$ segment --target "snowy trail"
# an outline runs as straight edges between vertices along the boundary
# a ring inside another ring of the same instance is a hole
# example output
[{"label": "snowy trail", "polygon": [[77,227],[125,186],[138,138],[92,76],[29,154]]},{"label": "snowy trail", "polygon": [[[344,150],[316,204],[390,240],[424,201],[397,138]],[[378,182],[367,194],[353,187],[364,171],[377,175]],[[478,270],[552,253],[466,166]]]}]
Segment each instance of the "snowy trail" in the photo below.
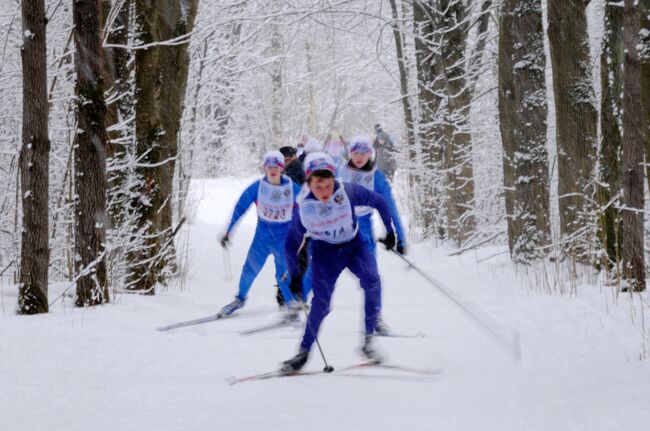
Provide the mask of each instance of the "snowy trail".
[{"label": "snowy trail", "polygon": [[[191,278],[186,290],[171,289],[153,297],[119,296],[114,304],[90,310],[75,309],[68,303],[57,303],[48,315],[21,317],[14,315],[15,287],[1,286],[4,312],[0,319],[0,430],[211,430],[215,429],[364,430],[645,430],[650,420],[646,402],[650,395],[650,361],[638,361],[642,340],[639,323],[632,323],[627,299],[614,306],[597,287],[581,286],[577,298],[553,296],[523,288],[506,255],[477,264],[475,259],[492,255],[497,250],[488,248],[459,257],[447,257],[449,250],[414,246],[408,258],[508,329],[520,329],[523,353],[521,364],[516,362],[421,277],[395,256],[379,250],[379,264],[385,287],[383,317],[395,332],[407,334],[425,333],[424,339],[384,338],[378,341],[393,362],[419,368],[445,369],[441,375],[424,377],[393,370],[368,369],[332,374],[249,382],[230,387],[228,379],[272,370],[295,353],[302,331],[289,328],[243,337],[238,332],[278,319],[270,259],[251,290],[249,301],[238,317],[166,332],[155,331],[160,326],[213,314],[235,295],[239,273],[255,227],[252,209],[236,231],[231,254],[233,281],[223,282],[222,253],[217,239],[246,180],[223,179],[195,183],[192,190],[201,201],[194,223],[188,226],[192,252]],[[362,321],[362,294],[354,278],[344,273],[334,295],[332,312],[323,324],[320,340],[330,363],[335,367],[358,363]],[[322,369],[322,361],[315,349],[306,369]],[[66,287],[58,284],[51,294]]]}]

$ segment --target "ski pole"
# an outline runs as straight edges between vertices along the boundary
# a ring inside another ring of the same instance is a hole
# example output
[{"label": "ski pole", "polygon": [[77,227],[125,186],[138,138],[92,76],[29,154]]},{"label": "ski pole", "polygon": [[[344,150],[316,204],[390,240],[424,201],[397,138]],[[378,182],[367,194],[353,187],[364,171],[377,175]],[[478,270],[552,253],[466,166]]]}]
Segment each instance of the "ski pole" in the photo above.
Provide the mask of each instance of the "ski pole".
[{"label": "ski pole", "polygon": [[443,294],[468,316],[470,317],[472,321],[496,340],[500,345],[508,350],[517,360],[521,360],[521,353],[520,336],[518,331],[513,331],[513,336],[511,341],[502,334],[499,333],[499,323],[477,309],[472,310],[471,304],[465,302],[455,295],[441,282],[432,277],[420,269],[404,256],[393,249],[390,250],[399,257],[426,280]]},{"label": "ski pole", "polygon": [[[317,345],[320,354],[325,365],[323,369],[324,372],[329,373],[333,372],[334,368],[330,365],[328,363],[325,356],[322,348],[318,339],[318,336],[315,336],[315,341]],[[306,324],[309,325],[308,314],[306,304],[302,303],[303,302],[298,302],[300,307],[303,311],[306,317]]]},{"label": "ski pole", "polygon": [[223,256],[224,279],[226,281],[230,281],[232,278],[232,272],[230,260],[230,254],[228,249],[224,247],[222,256]]}]

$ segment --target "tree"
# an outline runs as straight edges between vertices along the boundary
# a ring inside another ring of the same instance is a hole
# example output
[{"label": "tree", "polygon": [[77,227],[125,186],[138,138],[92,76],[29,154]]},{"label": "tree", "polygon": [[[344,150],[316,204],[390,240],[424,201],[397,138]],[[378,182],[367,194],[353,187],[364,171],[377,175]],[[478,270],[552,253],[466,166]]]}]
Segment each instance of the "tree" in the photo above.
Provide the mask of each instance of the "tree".
[{"label": "tree", "polygon": [[643,114],[642,121],[646,168],[646,174],[649,190],[650,188],[650,0],[639,0],[638,6],[641,18],[641,27],[640,32],[641,50],[639,54],[641,65],[641,98],[643,110]]},{"label": "tree", "polygon": [[139,38],[142,44],[136,51],[135,60],[136,102],[136,151],[139,161],[138,172],[142,180],[141,192],[135,203],[140,215],[138,224],[145,239],[145,246],[131,255],[133,271],[129,287],[153,295],[155,283],[166,281],[164,270],[175,266],[174,249],[171,239],[172,229],[172,208],[173,178],[178,148],[178,136],[187,82],[189,59],[187,46],[197,12],[198,0],[173,1],[135,0],[136,23],[140,31]]},{"label": "tree", "polygon": [[445,124],[446,145],[445,150],[445,167],[447,174],[447,182],[448,198],[447,205],[448,237],[458,245],[463,245],[475,229],[474,204],[474,178],[472,160],[472,139],[469,121],[471,105],[471,92],[466,71],[467,62],[466,49],[470,23],[468,15],[468,7],[463,0],[439,0],[437,13],[441,15],[441,25],[444,32],[441,54],[445,72],[445,86],[447,98],[447,108]]},{"label": "tree", "polygon": [[545,80],[545,58],[541,0],[505,0],[502,5],[499,26],[499,107],[501,134],[504,150],[504,182],[506,209],[508,218],[508,233],[510,253],[514,262],[529,263],[548,254],[550,241],[548,156],[546,151],[547,111],[547,100]]},{"label": "tree", "polygon": [[22,197],[22,224],[18,308],[19,314],[32,314],[48,312],[48,306],[49,234],[49,209],[48,205],[49,193],[49,157],[50,145],[48,127],[49,107],[47,92],[46,16],[44,0],[21,0],[23,46],[21,48],[23,84],[23,102],[22,143],[19,160]]},{"label": "tree", "polygon": [[592,227],[591,215],[593,211],[593,174],[596,156],[597,122],[597,111],[594,92],[591,80],[591,66],[586,15],[586,2],[582,0],[548,0],[548,33],[553,73],[553,84],[556,112],[556,132],[558,163],[558,184],[560,219],[560,230],[565,253],[585,262],[589,257],[588,251],[591,244],[590,232]]},{"label": "tree", "polygon": [[[425,239],[436,235],[442,239],[446,236],[446,200],[444,166],[444,135],[440,113],[445,89],[444,70],[440,56],[441,34],[434,19],[435,15],[435,6],[432,1],[419,1],[415,0],[413,6],[417,75],[418,83],[419,123],[418,132],[423,154],[423,161],[428,175],[422,175],[420,187],[422,221],[424,229],[423,235]],[[412,149],[409,153],[409,161],[415,166],[417,158],[416,149]]]},{"label": "tree", "polygon": [[624,71],[623,115],[623,175],[622,179],[623,191],[623,206],[622,210],[623,234],[622,250],[623,254],[623,278],[629,283],[629,287],[635,291],[645,291],[644,226],[644,172],[643,167],[644,155],[642,123],[642,106],[639,96],[641,92],[640,82],[641,74],[638,47],[640,40],[639,36],[640,22],[639,10],[636,5],[637,0],[625,0],[623,38],[625,50]]},{"label": "tree", "polygon": [[107,111],[104,97],[104,87],[103,83],[104,61],[101,33],[101,0],[88,0],[73,2],[74,37],[76,50],[75,55],[77,110],[77,130],[75,153],[75,186],[77,197],[75,201],[75,249],[76,253],[75,268],[77,276],[77,306],[97,305],[109,301],[106,274],[105,251],[106,228],[108,223],[106,209],[107,202],[106,149],[108,138],[105,125]]},{"label": "tree", "polygon": [[[597,191],[597,199],[599,207],[599,236],[604,248],[604,253],[597,263],[610,267],[620,261],[621,228],[619,211],[621,187],[621,169],[620,165],[621,149],[621,117],[623,84],[622,79],[623,47],[622,34],[621,30],[623,26],[623,9],[618,5],[606,1],[604,13],[604,32],[600,59],[601,103],[601,111],[600,116],[601,132],[599,174],[600,179]],[[606,262],[601,262],[604,257]]]}]

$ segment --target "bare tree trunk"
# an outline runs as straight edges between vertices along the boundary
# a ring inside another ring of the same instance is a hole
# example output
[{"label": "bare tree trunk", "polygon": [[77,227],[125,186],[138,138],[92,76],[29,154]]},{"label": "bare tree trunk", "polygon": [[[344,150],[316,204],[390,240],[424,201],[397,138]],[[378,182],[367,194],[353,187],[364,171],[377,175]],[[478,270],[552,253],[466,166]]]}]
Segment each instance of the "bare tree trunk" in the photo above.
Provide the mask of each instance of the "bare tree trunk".
[{"label": "bare tree trunk", "polygon": [[642,126],[645,152],[646,174],[649,190],[650,188],[650,0],[639,0],[638,6],[641,19],[641,50],[639,54],[641,63],[641,100],[643,109]]},{"label": "bare tree trunk", "polygon": [[[272,55],[275,57],[272,67],[272,75],[271,73],[272,86],[271,127],[272,125],[271,136],[271,147],[267,146],[266,150],[277,148],[283,145],[283,119],[282,115],[283,101],[283,84],[282,75],[284,60],[282,50],[283,41],[279,22],[272,23],[271,48]],[[276,20],[280,19],[276,17]]]},{"label": "bare tree trunk", "polygon": [[601,111],[600,115],[601,133],[599,173],[600,179],[597,189],[597,200],[599,207],[599,235],[605,254],[597,259],[596,265],[610,268],[620,261],[621,223],[619,211],[621,187],[621,169],[620,165],[621,149],[621,117],[623,84],[622,79],[623,43],[621,30],[623,26],[623,9],[618,5],[606,1],[604,13],[605,24],[602,50],[600,59],[601,103]]},{"label": "bare tree trunk", "polygon": [[[446,198],[444,164],[445,137],[440,116],[445,88],[444,69],[440,55],[442,33],[437,28],[435,17],[435,8],[432,4],[432,0],[426,1],[415,1],[413,5],[416,55],[416,64],[418,80],[418,95],[420,118],[418,132],[422,148],[424,163],[428,174],[421,178],[419,195],[421,198],[423,233],[425,239],[436,235],[442,239],[446,237]],[[408,152],[411,166],[417,166],[417,154],[414,148]]]},{"label": "bare tree trunk", "polygon": [[173,1],[136,0],[136,20],[140,33],[139,37],[142,43],[151,46],[146,49],[137,49],[135,57],[136,77],[136,126],[137,154],[140,160],[137,171],[143,181],[141,194],[135,203],[140,213],[139,225],[146,236],[145,247],[129,257],[133,267],[130,288],[153,294],[155,283],[166,283],[164,268],[175,267],[175,251],[172,243],[166,250],[161,250],[172,232],[172,191],[178,144],[178,136],[189,67],[188,40],[181,39],[170,45],[157,45],[156,43],[181,38],[192,31],[198,6],[198,0]]},{"label": "bare tree trunk", "polygon": [[591,65],[585,6],[584,0],[548,0],[549,36],[556,110],[560,222],[560,229],[565,252],[580,261],[589,261],[590,234],[592,224],[593,200],[594,195],[593,176],[596,156],[597,122],[597,113],[595,96],[591,81]]},{"label": "bare tree trunk", "polygon": [[316,100],[314,79],[315,81],[315,75],[313,65],[313,58],[310,45],[308,41],[305,41],[306,65],[308,76],[308,92],[309,106],[308,129],[309,136],[314,136],[316,133],[316,108],[315,104]]},{"label": "bare tree trunk", "polygon": [[109,300],[106,275],[105,242],[108,219],[106,212],[107,190],[106,167],[106,148],[108,137],[105,126],[107,110],[104,98],[104,87],[103,83],[104,61],[101,33],[101,0],[87,0],[73,3],[74,37],[76,50],[75,59],[78,131],[75,152],[75,188],[77,196],[75,200],[75,240],[76,250],[75,271],[78,276],[76,306],[85,306],[101,304]]},{"label": "bare tree trunk", "polygon": [[546,60],[544,50],[544,41],[541,0],[505,0],[502,5],[499,27],[499,108],[501,132],[504,150],[504,180],[510,254],[515,262],[532,263],[548,254],[550,241],[549,188],[548,157],[546,149],[547,115],[547,101],[545,79]]},{"label": "bare tree trunk", "polygon": [[444,42],[442,46],[442,57],[445,69],[446,83],[446,92],[448,98],[446,128],[447,137],[450,143],[445,147],[445,159],[448,195],[447,213],[449,237],[460,247],[475,230],[476,226],[473,210],[474,206],[474,184],[472,160],[472,140],[469,121],[471,98],[466,71],[467,60],[466,56],[467,36],[469,29],[469,21],[467,15],[467,7],[462,0],[439,0],[439,12],[442,16],[442,27],[445,32]]},{"label": "bare tree trunk", "polygon": [[641,92],[640,83],[640,62],[637,47],[639,43],[640,16],[635,0],[625,0],[623,36],[625,51],[624,85],[623,106],[623,207],[622,211],[623,229],[623,276],[628,282],[631,289],[635,291],[645,291],[644,226],[644,174],[642,166],[644,158],[642,123],[642,106],[639,96]]},{"label": "bare tree trunk", "polygon": [[407,144],[410,150],[415,148],[415,140],[413,114],[408,95],[409,94],[408,83],[408,74],[401,29],[399,24],[401,16],[398,10],[396,0],[390,0],[392,14],[393,20],[391,21],[396,48],[396,53],[397,57],[399,74],[400,90],[404,114],[405,128],[407,140]]},{"label": "bare tree trunk", "polygon": [[48,204],[49,154],[50,146],[48,130],[49,105],[47,95],[47,69],[45,5],[43,0],[21,0],[23,46],[21,51],[23,74],[23,101],[22,144],[19,161],[22,192],[22,212],[21,258],[19,281],[18,314],[33,314],[48,312],[48,281],[49,253],[48,233],[49,211]]}]

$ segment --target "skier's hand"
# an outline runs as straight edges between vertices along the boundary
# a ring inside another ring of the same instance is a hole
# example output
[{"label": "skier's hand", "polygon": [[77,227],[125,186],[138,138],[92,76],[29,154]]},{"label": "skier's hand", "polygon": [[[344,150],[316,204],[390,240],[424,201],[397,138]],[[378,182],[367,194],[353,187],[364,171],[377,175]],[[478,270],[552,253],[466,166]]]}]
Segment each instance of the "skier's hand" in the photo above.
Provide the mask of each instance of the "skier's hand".
[{"label": "skier's hand", "polygon": [[387,236],[379,241],[384,244],[386,248],[386,250],[390,250],[394,248],[396,243],[396,238],[394,232],[390,232],[386,235]]},{"label": "skier's hand", "polygon": [[230,239],[228,234],[226,233],[220,240],[220,242],[221,246],[225,249],[229,247],[230,245]]},{"label": "skier's hand", "polygon": [[397,241],[396,250],[400,255],[405,255],[407,254],[407,250],[402,240]]}]

